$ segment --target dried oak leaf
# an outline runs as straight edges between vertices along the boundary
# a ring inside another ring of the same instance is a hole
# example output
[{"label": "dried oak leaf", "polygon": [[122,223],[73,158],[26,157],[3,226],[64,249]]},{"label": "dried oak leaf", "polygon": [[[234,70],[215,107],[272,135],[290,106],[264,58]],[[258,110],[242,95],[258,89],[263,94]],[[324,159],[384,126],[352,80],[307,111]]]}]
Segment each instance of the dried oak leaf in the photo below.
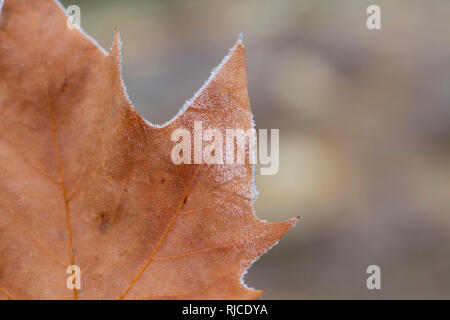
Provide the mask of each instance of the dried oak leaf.
[{"label": "dried oak leaf", "polygon": [[[0,21],[0,298],[7,299],[202,299],[223,299],[256,298],[263,292],[247,288],[240,279],[248,266],[278,240],[297,220],[269,224],[260,220],[253,213],[254,182],[251,165],[174,165],[170,157],[172,131],[177,128],[193,130],[193,120],[202,120],[204,128],[252,128],[252,123],[247,92],[244,50],[240,39],[211,78],[187,106],[174,120],[163,126],[151,125],[139,116],[128,99],[121,79],[119,37],[116,31],[112,49],[108,55],[82,32],[66,28],[67,17],[61,6],[55,0],[6,0],[3,4]],[[81,268],[81,290],[67,290],[67,268],[70,264]]]}]

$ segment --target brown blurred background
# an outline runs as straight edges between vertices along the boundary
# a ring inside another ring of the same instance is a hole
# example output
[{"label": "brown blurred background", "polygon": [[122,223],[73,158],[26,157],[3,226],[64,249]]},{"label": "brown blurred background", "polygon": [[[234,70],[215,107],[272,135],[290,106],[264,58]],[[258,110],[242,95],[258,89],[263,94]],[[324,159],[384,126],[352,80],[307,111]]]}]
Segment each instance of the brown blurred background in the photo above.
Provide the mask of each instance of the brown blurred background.
[{"label": "brown blurred background", "polygon": [[[211,0],[185,1],[103,0],[89,1],[63,0],[64,5],[78,4],[81,9],[81,27],[106,49],[110,48],[114,27],[119,28],[123,42],[123,70],[128,92],[139,113],[153,123],[168,121],[202,84],[234,43],[239,33],[244,31],[248,70],[249,94],[257,128],[280,128],[280,170],[277,175],[256,177],[260,195],[255,205],[258,217],[274,221],[300,215],[301,221],[279,244],[252,266],[245,278],[248,286],[266,289],[265,299],[450,298],[450,2],[442,0],[352,1],[285,0],[221,1]],[[366,9],[371,3],[381,6],[382,30],[369,31],[366,27]],[[372,264],[381,266],[382,290],[367,290],[366,285],[366,267]]]}]

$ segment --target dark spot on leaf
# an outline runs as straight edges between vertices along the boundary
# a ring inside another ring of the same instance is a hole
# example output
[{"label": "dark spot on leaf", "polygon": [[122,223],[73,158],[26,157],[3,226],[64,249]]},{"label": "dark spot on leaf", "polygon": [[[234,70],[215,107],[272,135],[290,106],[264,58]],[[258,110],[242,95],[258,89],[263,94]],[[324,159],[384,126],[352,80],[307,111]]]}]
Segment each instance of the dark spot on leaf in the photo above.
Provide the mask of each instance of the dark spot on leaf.
[{"label": "dark spot on leaf", "polygon": [[68,86],[68,81],[66,76],[64,79],[64,81],[61,88],[61,92],[64,92],[65,90]]},{"label": "dark spot on leaf", "polygon": [[111,224],[108,219],[107,214],[106,212],[100,212],[102,213],[98,214],[97,218],[99,230],[103,233],[107,233],[109,231]]},{"label": "dark spot on leaf", "polygon": [[188,197],[186,196],[183,201],[183,205],[186,204]]},{"label": "dark spot on leaf", "polygon": [[165,181],[164,177],[162,180],[161,178],[161,183],[164,183]]},{"label": "dark spot on leaf", "polygon": [[101,213],[97,215],[98,227],[99,231],[103,233],[107,233],[111,227],[111,223],[109,222],[108,217],[106,212],[101,212]]}]

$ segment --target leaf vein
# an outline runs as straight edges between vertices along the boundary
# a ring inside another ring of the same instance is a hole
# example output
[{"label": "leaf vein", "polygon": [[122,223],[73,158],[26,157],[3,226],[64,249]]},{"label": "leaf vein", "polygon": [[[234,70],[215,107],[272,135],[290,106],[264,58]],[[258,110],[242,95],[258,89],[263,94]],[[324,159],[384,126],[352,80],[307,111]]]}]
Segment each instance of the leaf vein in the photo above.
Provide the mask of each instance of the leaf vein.
[{"label": "leaf vein", "polygon": [[[75,261],[73,251],[73,245],[71,224],[69,202],[63,172],[62,161],[59,148],[56,128],[55,124],[54,113],[50,96],[47,89],[46,93],[47,95],[48,109],[51,122],[51,127],[53,135],[54,146],[57,158],[58,166],[61,182],[60,184],[62,189],[64,200],[65,210],[67,222],[67,226],[69,245],[69,249],[70,259],[71,265],[75,265]],[[78,289],[74,288],[74,297],[76,301],[78,297],[77,290]]]},{"label": "leaf vein", "polygon": [[196,178],[199,171],[201,167],[199,166],[195,172],[191,181],[188,186],[180,203],[176,212],[169,223],[160,239],[156,245],[150,257],[145,264],[141,269],[137,275],[129,285],[125,291],[123,292],[119,298],[121,301],[131,289],[136,282],[142,274],[147,268],[153,260],[158,250],[165,238],[169,232],[174,222],[180,213],[183,206],[187,197],[191,187]]}]

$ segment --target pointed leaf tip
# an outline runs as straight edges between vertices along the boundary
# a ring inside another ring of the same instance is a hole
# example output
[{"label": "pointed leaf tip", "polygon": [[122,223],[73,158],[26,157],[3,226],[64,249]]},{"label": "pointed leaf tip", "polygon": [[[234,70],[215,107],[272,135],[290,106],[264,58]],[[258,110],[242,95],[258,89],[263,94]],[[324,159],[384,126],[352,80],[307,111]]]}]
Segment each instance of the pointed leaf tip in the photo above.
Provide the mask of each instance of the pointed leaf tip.
[{"label": "pointed leaf tip", "polygon": [[121,44],[122,46],[120,34],[117,28],[114,28],[114,34],[112,46],[109,55],[113,57],[117,57],[120,58],[121,50]]}]

